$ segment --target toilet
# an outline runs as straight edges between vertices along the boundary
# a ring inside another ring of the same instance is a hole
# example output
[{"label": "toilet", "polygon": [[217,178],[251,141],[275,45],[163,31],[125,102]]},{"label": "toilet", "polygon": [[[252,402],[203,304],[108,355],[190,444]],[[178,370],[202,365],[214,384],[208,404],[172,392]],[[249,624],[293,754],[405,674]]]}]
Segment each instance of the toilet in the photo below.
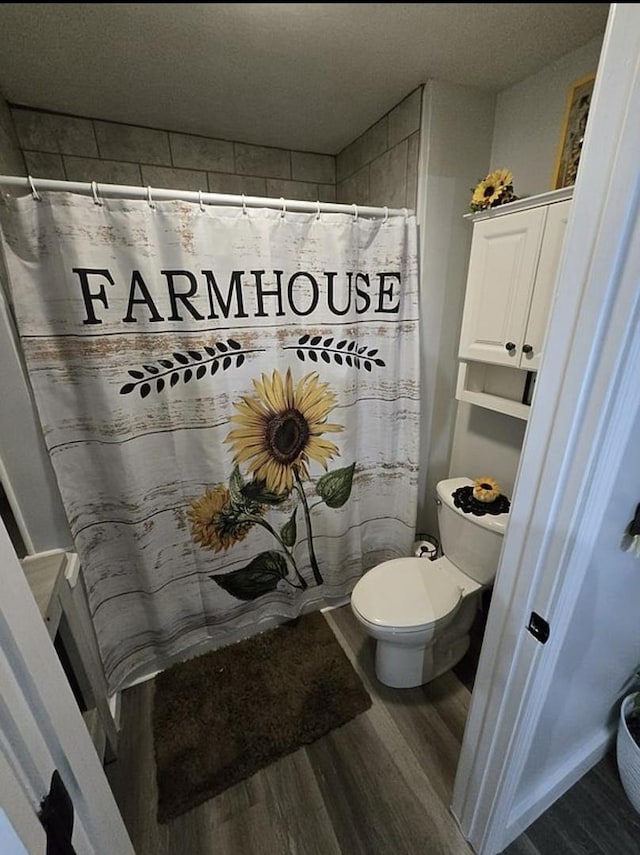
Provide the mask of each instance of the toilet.
[{"label": "toilet", "polygon": [[436,490],[438,519],[443,556],[433,561],[423,557],[409,557],[390,560],[373,567],[356,583],[351,596],[351,607],[355,616],[376,641],[375,670],[380,682],[394,688],[414,687],[431,681],[457,664],[469,648],[469,632],[480,603],[481,590],[493,584],[498,564],[508,513],[475,515],[454,505],[454,492],[462,487],[473,486],[471,478],[459,477],[438,482]]}]

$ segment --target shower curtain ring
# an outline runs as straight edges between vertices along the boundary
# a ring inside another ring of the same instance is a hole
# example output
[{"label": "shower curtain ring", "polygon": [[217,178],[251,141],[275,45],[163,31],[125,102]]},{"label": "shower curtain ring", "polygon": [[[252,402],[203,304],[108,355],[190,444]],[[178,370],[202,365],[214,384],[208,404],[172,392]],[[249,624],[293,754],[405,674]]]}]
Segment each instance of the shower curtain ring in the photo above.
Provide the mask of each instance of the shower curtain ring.
[{"label": "shower curtain ring", "polygon": [[389,215],[389,211],[387,206],[385,206],[384,209],[385,213],[383,221],[383,225],[384,224],[387,222]]},{"label": "shower curtain ring", "polygon": [[248,212],[245,198],[245,194],[243,192],[242,197],[242,212],[244,216],[248,216]]},{"label": "shower curtain ring", "polygon": [[205,209],[204,205],[203,198],[202,190],[199,190],[198,193],[199,204],[201,212],[203,212],[204,214]]},{"label": "shower curtain ring", "polygon": [[95,204],[101,206],[103,205],[103,201],[99,198],[98,193],[97,183],[94,181],[92,181],[91,184],[93,199]]},{"label": "shower curtain ring", "polygon": [[28,175],[28,180],[31,188],[33,199],[37,201],[41,201],[41,197],[35,186],[34,181],[31,175]]},{"label": "shower curtain ring", "polygon": [[354,222],[356,222],[358,218],[359,214],[358,208],[357,204],[353,203],[354,211]]},{"label": "shower curtain ring", "polygon": [[149,207],[153,210],[155,210],[156,206],[155,202],[152,198],[151,190],[151,186],[147,186],[147,199]]},{"label": "shower curtain ring", "polygon": [[317,205],[317,209],[316,220],[320,220],[321,216],[320,200],[317,200],[316,205]]},{"label": "shower curtain ring", "polygon": [[280,196],[280,200],[282,203],[282,211],[280,215],[281,218],[285,218],[286,214],[286,203],[284,198]]}]

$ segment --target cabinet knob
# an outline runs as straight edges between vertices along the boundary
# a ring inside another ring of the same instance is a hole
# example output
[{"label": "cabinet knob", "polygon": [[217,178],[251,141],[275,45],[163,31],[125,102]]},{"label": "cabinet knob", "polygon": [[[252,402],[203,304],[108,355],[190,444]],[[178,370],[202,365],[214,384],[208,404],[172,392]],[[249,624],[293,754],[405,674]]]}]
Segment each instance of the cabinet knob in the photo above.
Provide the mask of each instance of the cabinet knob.
[{"label": "cabinet knob", "polygon": [[529,354],[533,352],[533,346],[529,344],[525,344],[522,348],[522,352],[526,354]]},{"label": "cabinet knob", "polygon": [[505,345],[505,349],[510,353],[511,353],[516,350],[516,344],[512,342],[507,342]]}]

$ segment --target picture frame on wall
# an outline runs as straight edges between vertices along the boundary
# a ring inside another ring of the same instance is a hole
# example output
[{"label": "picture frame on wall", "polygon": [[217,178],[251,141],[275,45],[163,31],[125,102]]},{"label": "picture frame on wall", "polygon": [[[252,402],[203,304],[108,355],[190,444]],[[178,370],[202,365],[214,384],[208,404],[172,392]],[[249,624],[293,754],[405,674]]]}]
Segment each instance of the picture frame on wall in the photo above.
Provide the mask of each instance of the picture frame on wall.
[{"label": "picture frame on wall", "polygon": [[595,80],[595,70],[573,81],[568,88],[563,118],[552,180],[552,189],[557,189],[575,184],[581,151]]}]

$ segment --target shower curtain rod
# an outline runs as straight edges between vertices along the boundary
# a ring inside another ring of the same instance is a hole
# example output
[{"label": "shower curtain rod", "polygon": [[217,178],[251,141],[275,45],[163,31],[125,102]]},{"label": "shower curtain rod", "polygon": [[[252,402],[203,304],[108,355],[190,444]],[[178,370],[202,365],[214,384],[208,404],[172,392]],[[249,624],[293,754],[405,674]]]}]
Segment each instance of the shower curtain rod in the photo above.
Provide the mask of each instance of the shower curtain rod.
[{"label": "shower curtain rod", "polygon": [[79,182],[4,175],[0,175],[0,185],[9,188],[27,189],[37,199],[39,191],[58,191],[92,195],[98,204],[102,197],[144,199],[150,202],[178,200],[211,205],[226,205],[244,207],[266,207],[287,211],[311,213],[349,213],[354,216],[377,217],[407,216],[413,212],[406,208],[401,209],[332,203],[313,202],[280,198],[211,193],[202,191],[170,190],[145,186],[131,186],[91,182]]}]

